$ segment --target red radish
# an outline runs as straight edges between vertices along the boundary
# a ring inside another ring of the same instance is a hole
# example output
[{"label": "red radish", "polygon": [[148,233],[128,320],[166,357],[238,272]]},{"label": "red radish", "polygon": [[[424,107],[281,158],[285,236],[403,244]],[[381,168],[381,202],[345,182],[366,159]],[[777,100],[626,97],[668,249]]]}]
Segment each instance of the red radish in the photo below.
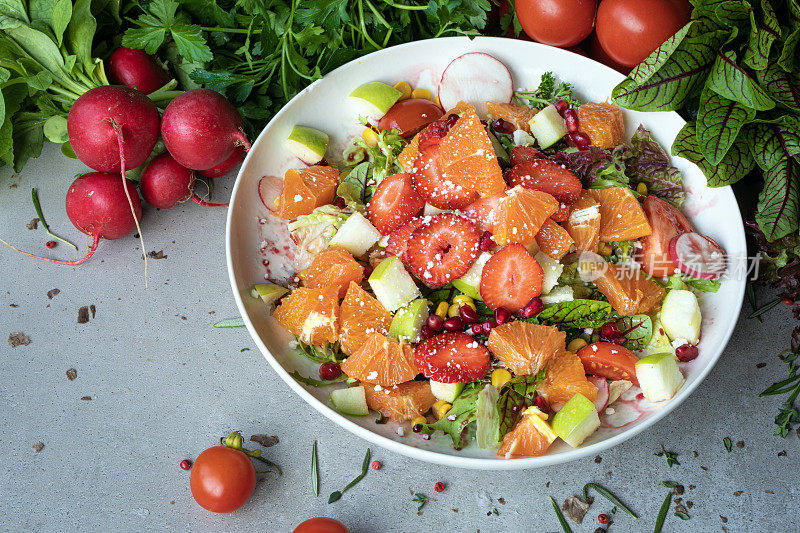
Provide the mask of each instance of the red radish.
[{"label": "red radish", "polygon": [[446,67],[440,82],[438,94],[441,105],[445,109],[452,109],[461,101],[471,104],[475,107],[479,116],[483,117],[487,115],[486,102],[496,102],[507,103],[511,101],[513,94],[513,82],[509,71],[505,65],[495,58],[479,51],[462,55],[455,59]]},{"label": "red radish", "polygon": [[151,205],[160,209],[167,209],[175,206],[190,199],[199,205],[208,206],[225,206],[229,204],[209,203],[202,200],[194,193],[195,176],[193,171],[177,163],[169,153],[163,153],[149,162],[142,173],[140,179],[140,189],[143,199]]},{"label": "red radish", "polygon": [[82,95],[74,102],[68,114],[67,125],[69,142],[77,157],[85,164],[95,170],[102,172],[121,172],[122,166],[120,155],[124,152],[125,168],[134,168],[142,164],[151,153],[159,137],[159,113],[154,103],[142,93],[128,87],[118,85],[95,87]]},{"label": "red radish", "polygon": [[608,404],[609,396],[609,387],[607,379],[604,377],[591,375],[586,378],[598,388],[597,397],[593,403],[600,414]]},{"label": "red radish", "polygon": [[240,114],[223,95],[213,90],[201,88],[187,91],[172,100],[165,109],[161,123],[161,134],[168,150],[179,164],[194,170],[206,170],[214,168],[229,158],[234,150],[239,147],[249,150],[250,144],[243,130],[243,122]]},{"label": "red radish", "polygon": [[154,58],[142,50],[120,47],[111,54],[105,63],[107,75],[112,84],[130,87],[147,95],[162,87],[172,79],[168,72],[159,65]]},{"label": "red radish", "polygon": [[[118,174],[92,172],[78,177],[71,185],[66,196],[66,212],[73,225],[82,232],[93,237],[92,245],[84,257],[74,261],[61,261],[35,255],[18,249],[1,240],[6,245],[26,255],[57,264],[76,266],[83,263],[93,256],[101,238],[111,240],[121,238],[129,234],[136,228],[142,213],[139,197],[133,184],[129,180],[124,180],[125,190]],[[136,221],[131,214],[128,197],[135,213]]]},{"label": "red radish", "polygon": [[239,146],[238,145],[227,159],[210,169],[199,171],[200,174],[206,177],[215,178],[223,176],[227,174],[240,163],[243,161],[247,152],[243,147]]},{"label": "red radish", "polygon": [[696,278],[709,279],[719,277],[724,273],[726,266],[725,252],[714,240],[706,236],[691,231],[674,237],[669,243],[669,256],[673,263],[683,272]]}]

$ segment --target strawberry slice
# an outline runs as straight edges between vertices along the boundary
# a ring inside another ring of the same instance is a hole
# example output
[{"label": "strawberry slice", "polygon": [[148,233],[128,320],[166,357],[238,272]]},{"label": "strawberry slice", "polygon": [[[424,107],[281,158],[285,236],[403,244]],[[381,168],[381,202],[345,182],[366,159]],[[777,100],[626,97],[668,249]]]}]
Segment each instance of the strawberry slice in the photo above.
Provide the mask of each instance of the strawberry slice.
[{"label": "strawberry slice", "polygon": [[440,209],[459,209],[465,207],[479,198],[479,193],[473,190],[469,190],[448,180],[442,178],[439,166],[440,149],[438,144],[431,144],[425,148],[420,144],[421,152],[414,164],[412,171],[412,178],[413,186],[417,193],[429,203]]},{"label": "strawberry slice", "polygon": [[555,162],[548,159],[538,159],[533,161],[519,164],[513,167],[508,176],[508,181],[511,186],[521,185],[527,188],[549,193],[562,203],[573,204],[583,189],[580,181],[575,174]]},{"label": "strawberry slice", "polygon": [[409,268],[420,280],[429,285],[443,285],[464,275],[475,261],[479,253],[480,232],[471,221],[453,213],[443,213],[432,217],[412,232],[404,256]]},{"label": "strawberry slice", "polygon": [[571,212],[572,206],[564,203],[560,203],[557,211],[551,215],[551,219],[557,223],[561,223],[566,222],[569,218]]},{"label": "strawberry slice", "polygon": [[392,232],[389,236],[385,251],[388,256],[397,256],[402,258],[407,248],[409,239],[414,230],[415,230],[426,221],[430,220],[430,217],[414,217],[404,225]]},{"label": "strawberry slice", "polygon": [[421,211],[424,206],[425,202],[414,189],[411,176],[405,172],[388,176],[379,184],[372,198],[367,205],[367,217],[370,221],[382,234],[386,235],[406,224],[409,220]]},{"label": "strawberry slice", "polygon": [[479,229],[483,231],[488,231],[492,232],[496,219],[495,213],[501,199],[506,196],[506,191],[484,198],[480,198],[462,209],[461,213],[476,224]]},{"label": "strawberry slice", "polygon": [[488,349],[479,342],[463,332],[446,332],[427,339],[420,343],[415,350],[415,364],[425,377],[438,382],[449,383],[470,382],[484,377],[490,367],[490,354]]},{"label": "strawberry slice", "polygon": [[505,246],[488,260],[483,269],[480,285],[480,294],[486,305],[492,309],[504,308],[512,312],[516,312],[526,306],[531,299],[541,294],[543,279],[543,270],[539,264],[521,244],[516,243]]},{"label": "strawberry slice", "polygon": [[512,148],[510,155],[510,163],[512,167],[522,163],[528,163],[545,157],[540,151],[532,147],[526,146],[516,146]]}]

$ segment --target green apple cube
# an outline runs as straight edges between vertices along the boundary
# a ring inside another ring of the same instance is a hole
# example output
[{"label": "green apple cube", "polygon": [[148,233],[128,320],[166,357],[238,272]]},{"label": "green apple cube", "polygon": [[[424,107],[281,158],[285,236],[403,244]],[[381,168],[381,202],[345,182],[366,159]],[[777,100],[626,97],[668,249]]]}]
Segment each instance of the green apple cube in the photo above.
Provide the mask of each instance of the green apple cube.
[{"label": "green apple cube", "polygon": [[312,165],[317,163],[324,158],[329,142],[329,138],[327,134],[319,130],[310,127],[302,126],[294,126],[286,141],[286,148],[293,154],[307,164]]},{"label": "green apple cube", "polygon": [[542,294],[547,295],[557,284],[558,280],[564,269],[564,265],[557,260],[550,257],[542,252],[537,252],[534,257],[541,267],[543,271]]},{"label": "green apple cube", "polygon": [[375,81],[371,81],[361,85],[351,92],[349,96],[360,101],[363,106],[364,114],[371,118],[380,118],[397,102],[402,95],[401,91],[391,86],[381,82]]},{"label": "green apple cube", "polygon": [[399,309],[395,315],[390,326],[388,336],[415,343],[420,342],[420,332],[428,317],[429,313],[428,304],[427,300],[421,298],[413,301],[406,306]]},{"label": "green apple cube", "polygon": [[461,393],[465,387],[465,383],[444,383],[431,380],[430,383],[432,394],[438,399],[452,404]]},{"label": "green apple cube", "polygon": [[394,312],[413,300],[423,297],[416,284],[403,265],[401,260],[394,255],[383,260],[373,271],[368,280],[371,287],[376,297],[387,310]]},{"label": "green apple cube", "polygon": [[670,353],[675,354],[675,350],[670,340],[666,334],[660,318],[660,314],[653,318],[653,332],[650,340],[641,352],[640,355],[645,356],[662,353]]},{"label": "green apple cube", "polygon": [[336,410],[343,414],[354,416],[366,416],[369,412],[366,400],[365,391],[363,385],[335,390],[330,393],[330,400]]},{"label": "green apple cube", "polygon": [[578,392],[555,414],[552,423],[552,428],[554,432],[572,447],[576,448],[600,426],[600,419],[594,403]]},{"label": "green apple cube", "polygon": [[542,295],[541,299],[544,305],[549,305],[551,304],[574,300],[573,288],[570,286],[557,286],[552,288],[547,295]]},{"label": "green apple cube", "polygon": [[568,133],[565,122],[556,109],[552,104],[539,111],[533,118],[529,119],[529,126],[531,133],[539,143],[540,148],[544,149],[554,144]]},{"label": "green apple cube", "polygon": [[257,298],[261,298],[266,305],[270,306],[290,291],[286,288],[273,283],[259,283],[252,287],[250,292],[252,297]]},{"label": "green apple cube", "polygon": [[691,344],[696,344],[699,340],[702,317],[697,298],[694,293],[688,290],[669,290],[662,304],[661,317],[661,324],[667,335],[671,340],[682,339]]},{"label": "green apple cube", "polygon": [[348,251],[355,257],[360,257],[366,254],[367,250],[375,244],[381,237],[380,232],[371,224],[369,220],[357,211],[350,215],[347,219],[337,231],[330,242],[330,246],[340,246]]},{"label": "green apple cube", "polygon": [[646,356],[635,363],[636,376],[647,400],[651,402],[658,402],[671,399],[684,383],[685,379],[678,366],[678,360],[674,353],[663,353]]},{"label": "green apple cube", "polygon": [[467,272],[462,277],[452,281],[454,287],[466,295],[474,299],[482,300],[479,289],[483,269],[486,263],[493,255],[487,252],[482,252]]}]

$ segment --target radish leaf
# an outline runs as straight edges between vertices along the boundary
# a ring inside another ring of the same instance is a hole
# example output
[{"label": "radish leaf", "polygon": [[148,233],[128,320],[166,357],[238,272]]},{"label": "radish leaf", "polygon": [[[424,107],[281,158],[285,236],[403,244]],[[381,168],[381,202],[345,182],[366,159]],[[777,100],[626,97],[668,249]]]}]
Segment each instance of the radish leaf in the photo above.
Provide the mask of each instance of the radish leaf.
[{"label": "radish leaf", "polygon": [[757,71],[764,70],[769,64],[770,51],[775,40],[781,38],[781,29],[775,13],[769,1],[762,0],[761,4],[763,16],[763,24],[759,24],[756,18],[756,10],[750,10],[750,15],[751,28],[748,42],[742,62]]},{"label": "radish leaf", "polygon": [[768,123],[760,123],[747,128],[748,140],[754,158],[762,170],[768,170],[776,165],[783,159],[800,155],[800,117],[785,115],[775,121]]},{"label": "radish leaf", "polygon": [[583,299],[578,299],[570,301],[560,302],[546,307],[536,316],[539,320],[558,324],[570,328],[596,328],[601,326],[610,319],[613,309],[610,303],[602,301]]},{"label": "radish leaf", "polygon": [[759,83],[771,97],[784,106],[796,112],[800,113],[800,65],[791,72],[785,72],[776,64],[774,63],[767,66],[767,68],[756,73],[756,77]]},{"label": "radish leaf", "polygon": [[638,84],[644,83],[665,64],[681,43],[695,23],[691,21],[684,26],[663,43],[638,65],[632,69],[629,74],[629,78]]},{"label": "radish leaf", "polygon": [[652,336],[652,323],[651,318],[647,315],[642,314],[628,317],[623,317],[616,321],[618,327],[621,335],[625,339],[623,346],[631,350],[641,350],[647,345]]}]

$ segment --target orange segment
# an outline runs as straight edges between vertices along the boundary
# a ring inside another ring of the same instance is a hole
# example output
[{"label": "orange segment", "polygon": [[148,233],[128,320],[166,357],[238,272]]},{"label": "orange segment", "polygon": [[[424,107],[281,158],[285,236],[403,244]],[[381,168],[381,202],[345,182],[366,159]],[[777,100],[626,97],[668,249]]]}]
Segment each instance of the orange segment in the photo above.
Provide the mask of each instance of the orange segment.
[{"label": "orange segment", "polygon": [[524,105],[509,103],[486,102],[488,113],[492,118],[502,118],[507,121],[512,123],[516,128],[530,133],[529,120],[534,117],[538,110]]},{"label": "orange segment", "polygon": [[662,301],[665,295],[665,291],[662,287],[639,270],[634,268],[626,268],[610,263],[606,263],[607,268],[603,275],[593,281],[598,290],[604,295],[617,313],[624,316],[631,316],[637,314],[647,314],[658,304]]},{"label": "orange segment", "polygon": [[579,121],[579,130],[589,136],[592,144],[608,149],[623,143],[625,130],[622,112],[618,106],[612,103],[586,103],[576,109]]},{"label": "orange segment", "polygon": [[477,191],[481,197],[486,197],[504,190],[505,184],[492,144],[484,127],[477,115],[473,112],[465,111],[440,142],[440,156],[439,161],[442,178],[466,189]]},{"label": "orange segment", "polygon": [[505,196],[498,201],[498,206],[494,213],[494,241],[502,246],[512,243],[519,243],[526,246],[534,242],[534,238],[547,218],[558,209],[559,203],[550,194],[517,186],[505,192]]},{"label": "orange segment", "polygon": [[516,375],[525,375],[536,374],[551,360],[554,355],[565,347],[566,333],[558,330],[555,326],[538,325],[520,321],[511,321],[494,328],[489,335],[488,346],[493,355],[505,363],[508,368]]},{"label": "orange segment", "polygon": [[599,239],[604,242],[616,242],[644,237],[653,232],[641,205],[628,187],[612,187],[603,189],[591,189],[587,191],[600,205],[600,228]]},{"label": "orange segment", "polygon": [[[397,157],[398,163],[404,171],[411,172],[415,161],[420,154],[419,149],[419,139],[420,133],[417,133],[400,153]],[[451,114],[460,114],[469,113],[476,114],[475,107],[462,101],[460,101],[454,108],[446,112],[442,117],[446,119]]]},{"label": "orange segment", "polygon": [[554,259],[561,259],[569,250],[575,241],[570,235],[568,231],[559,225],[550,218],[547,218],[544,222],[535,237],[536,242],[542,252]]},{"label": "orange segment", "polygon": [[348,376],[369,384],[388,387],[411,380],[419,373],[413,362],[413,347],[408,344],[403,344],[380,333],[375,332],[368,335],[364,344],[341,364],[342,371]]},{"label": "orange segment", "polygon": [[337,287],[311,288],[299,287],[281,301],[280,305],[273,311],[273,316],[282,327],[299,338],[304,343],[314,345],[322,345],[326,342],[334,343],[337,339],[339,326],[339,300]]},{"label": "orange segment", "polygon": [[281,193],[275,201],[275,207],[273,214],[281,218],[291,220],[303,215],[309,214],[317,207],[331,203],[334,198],[339,176],[338,170],[329,166],[313,166],[302,169],[289,169],[285,174]]},{"label": "orange segment", "polygon": [[575,354],[564,349],[556,355],[548,367],[544,381],[539,385],[538,390],[551,404],[564,404],[577,393],[581,393],[591,401],[595,401],[598,391],[597,387],[586,379],[583,365],[579,357]]},{"label": "orange segment", "polygon": [[546,424],[545,420],[547,416],[538,409],[534,407],[523,411],[522,417],[512,430],[505,435],[498,451],[498,456],[509,458],[513,457],[536,456],[544,455],[551,444],[557,437]]},{"label": "orange segment", "polygon": [[392,322],[392,316],[379,301],[364,290],[358,284],[351,282],[341,306],[340,333],[339,338],[342,350],[346,355],[352,355],[366,342],[369,335],[375,332],[386,335]]},{"label": "orange segment", "polygon": [[429,411],[437,399],[432,393],[429,381],[411,381],[389,388],[377,387],[364,384],[367,406],[374,411],[378,411],[396,421],[403,421],[410,420]]},{"label": "orange segment", "polygon": [[316,256],[307,270],[303,272],[302,279],[303,285],[310,288],[319,288],[334,286],[338,288],[338,298],[344,297],[351,282],[361,283],[364,276],[364,267],[354,260],[351,254],[342,248],[338,247],[331,247]]},{"label": "orange segment", "polygon": [[578,252],[590,251],[597,252],[599,244],[599,235],[601,222],[600,205],[587,191],[583,191],[576,202],[573,205],[568,220],[564,223],[564,227],[574,241],[576,247]]}]

